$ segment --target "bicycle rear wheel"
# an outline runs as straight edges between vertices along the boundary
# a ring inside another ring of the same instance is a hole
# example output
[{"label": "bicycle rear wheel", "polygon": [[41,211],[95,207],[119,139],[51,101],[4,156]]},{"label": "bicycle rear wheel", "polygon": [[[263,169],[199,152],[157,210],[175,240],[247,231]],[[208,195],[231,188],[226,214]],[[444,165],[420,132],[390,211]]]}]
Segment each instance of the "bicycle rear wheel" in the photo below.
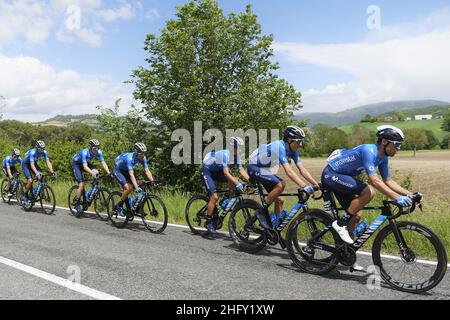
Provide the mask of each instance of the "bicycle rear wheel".
[{"label": "bicycle rear wheel", "polygon": [[55,195],[51,187],[47,185],[46,185],[44,186],[43,186],[40,192],[39,201],[42,209],[45,214],[50,215],[54,213],[56,205],[56,200]]},{"label": "bicycle rear wheel", "polygon": [[447,255],[443,245],[439,238],[429,229],[417,223],[404,221],[395,223],[403,239],[403,246],[400,248],[391,225],[385,227],[377,236],[374,241],[372,252],[374,265],[379,267],[381,277],[392,287],[403,292],[416,293],[420,293],[428,291],[438,285],[445,275],[447,268]]},{"label": "bicycle rear wheel", "polygon": [[189,200],[185,208],[185,220],[193,234],[202,234],[207,231],[204,227],[204,223],[206,222],[207,210],[209,199],[206,195],[193,195]]},{"label": "bicycle rear wheel", "polygon": [[[336,267],[339,257],[335,249],[340,242],[339,237],[330,226],[333,220],[328,213],[315,209],[310,209],[296,218],[291,223],[287,232],[286,243],[288,253],[294,265],[303,271],[308,273],[320,275],[328,273]],[[317,239],[310,245],[307,244],[312,237],[327,229],[330,228],[327,232]]]},{"label": "bicycle rear wheel", "polygon": [[7,188],[8,179],[3,179],[1,183],[1,192],[2,200],[7,203],[11,202],[10,201],[10,198],[8,196],[8,186]]},{"label": "bicycle rear wheel", "polygon": [[68,200],[68,206],[71,215],[76,216],[78,215],[75,209],[76,201],[76,193],[78,189],[78,186],[75,185],[71,187],[70,191],[69,189]]},{"label": "bicycle rear wheel", "polygon": [[[129,220],[129,218],[127,214],[124,218],[120,216],[117,211],[116,206],[119,202],[121,199],[122,194],[120,193],[122,192],[111,192],[108,198],[107,205],[106,209],[109,217],[109,219],[114,226],[119,229],[124,228],[127,224]],[[127,209],[125,202],[121,207],[124,211],[125,213]]]},{"label": "bicycle rear wheel", "polygon": [[99,189],[94,199],[94,208],[96,213],[100,220],[105,221],[109,219],[108,211],[107,210],[108,204],[108,200],[110,193],[110,191],[104,188],[99,188]]},{"label": "bicycle rear wheel", "polygon": [[235,206],[229,218],[229,234],[235,244],[239,246],[243,251],[251,253],[257,253],[265,247],[267,243],[267,235],[265,229],[258,224],[255,213],[261,206],[258,202],[249,199],[245,199]]},{"label": "bicycle rear wheel", "polygon": [[140,214],[143,222],[145,226],[150,232],[159,234],[163,232],[167,226],[168,220],[168,212],[164,202],[157,196],[149,193],[146,197],[144,202],[140,209]]}]

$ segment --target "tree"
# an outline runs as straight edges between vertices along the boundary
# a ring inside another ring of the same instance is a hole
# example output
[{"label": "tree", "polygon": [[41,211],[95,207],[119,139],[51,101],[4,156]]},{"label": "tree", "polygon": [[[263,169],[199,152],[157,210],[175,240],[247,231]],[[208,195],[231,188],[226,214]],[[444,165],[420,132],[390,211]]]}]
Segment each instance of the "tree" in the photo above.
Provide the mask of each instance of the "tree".
[{"label": "tree", "polygon": [[377,118],[369,114],[364,115],[366,116],[359,122],[366,123],[373,123],[377,122]]},{"label": "tree", "polygon": [[352,133],[348,135],[348,144],[351,146],[357,146],[366,143],[373,143],[374,138],[371,133],[368,129],[360,125],[354,125],[352,129]]},{"label": "tree", "polygon": [[225,133],[225,129],[274,128],[282,128],[291,122],[289,118],[295,110],[301,108],[301,94],[291,85],[276,75],[279,65],[273,62],[272,35],[261,35],[261,27],[250,5],[241,14],[231,13],[225,17],[216,0],[192,0],[178,8],[175,19],[167,21],[159,37],[152,34],[147,35],[144,48],[147,52],[147,67],[140,66],[133,71],[131,83],[135,84],[134,97],[143,104],[143,111],[155,129],[152,134],[157,135],[162,151],[158,160],[162,167],[161,177],[168,183],[193,186],[198,184],[195,173],[198,167],[185,165],[175,166],[170,159],[171,151],[176,144],[170,138],[172,131],[182,128],[194,133],[194,121],[201,121],[205,129],[216,128]]},{"label": "tree", "polygon": [[404,121],[406,117],[405,116],[404,112],[400,111],[395,111],[394,114],[398,121]]},{"label": "tree", "polygon": [[426,130],[427,142],[425,145],[425,149],[429,149],[429,150],[434,148],[434,147],[439,145],[439,141],[435,136],[432,130]]},{"label": "tree", "polygon": [[450,134],[447,134],[444,138],[441,144],[441,148],[444,149],[449,149],[450,147]]},{"label": "tree", "polygon": [[425,146],[428,142],[426,131],[426,130],[419,128],[412,128],[414,129],[409,129],[404,132],[406,138],[405,141],[405,146],[408,148],[412,149],[414,152],[414,157],[415,157],[417,149],[421,149],[425,147]]},{"label": "tree", "polygon": [[444,119],[443,123],[441,127],[444,131],[450,131],[450,111]]}]

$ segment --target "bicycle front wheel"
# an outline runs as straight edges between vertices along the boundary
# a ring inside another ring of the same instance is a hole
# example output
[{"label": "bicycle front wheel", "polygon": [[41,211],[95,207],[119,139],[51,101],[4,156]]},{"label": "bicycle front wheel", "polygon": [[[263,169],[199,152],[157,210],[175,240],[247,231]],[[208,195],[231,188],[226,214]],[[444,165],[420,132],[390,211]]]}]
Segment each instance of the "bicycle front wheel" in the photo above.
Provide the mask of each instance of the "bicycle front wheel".
[{"label": "bicycle front wheel", "polygon": [[255,213],[262,206],[254,200],[247,199],[240,202],[233,210],[230,216],[228,224],[229,224],[229,234],[235,244],[244,251],[251,253],[257,253],[265,247],[267,243],[267,235],[265,229],[258,224]]},{"label": "bicycle front wheel", "polygon": [[189,200],[186,205],[185,212],[185,220],[193,234],[203,234],[206,230],[203,225],[206,221],[207,213],[207,208],[209,200],[208,196],[202,195],[193,195]]},{"label": "bicycle front wheel", "polygon": [[[318,275],[326,274],[335,268],[338,262],[338,255],[336,249],[337,245],[340,241],[338,236],[331,227],[333,221],[329,214],[320,210],[315,209],[311,209],[300,215],[290,224],[287,233],[286,242],[288,254],[295,266],[305,272]],[[315,236],[319,237],[312,242],[310,240]]]},{"label": "bicycle front wheel", "polygon": [[373,260],[375,266],[379,267],[381,277],[392,287],[403,292],[416,293],[420,293],[428,291],[438,285],[445,275],[447,268],[447,255],[444,246],[438,237],[429,229],[417,223],[403,221],[395,224],[402,239],[402,245],[399,245],[391,225],[387,226],[379,233],[374,241],[372,252]]},{"label": "bicycle front wheel", "polygon": [[108,200],[110,193],[110,191],[104,188],[100,188],[97,193],[94,199],[94,208],[96,213],[100,220],[104,221],[108,221],[109,217],[107,209],[108,205]]},{"label": "bicycle front wheel", "polygon": [[76,195],[78,188],[78,186],[73,185],[69,191],[68,198],[68,205],[71,215],[77,216],[77,211],[76,213],[75,206],[77,201],[76,199]]},{"label": "bicycle front wheel", "polygon": [[51,187],[46,185],[42,187],[40,194],[40,200],[39,198],[40,204],[42,209],[45,214],[50,215],[55,211],[56,204],[56,200],[55,195]]},{"label": "bicycle front wheel", "polygon": [[[128,214],[124,217],[120,216],[116,206],[119,202],[121,199],[122,194],[121,193],[116,191],[111,193],[110,194],[107,201],[107,205],[106,209],[109,217],[109,219],[114,226],[119,229],[124,228],[127,224],[129,220]],[[121,207],[125,213],[127,209],[125,203]]]},{"label": "bicycle front wheel", "polygon": [[2,199],[3,201],[8,203],[10,202],[10,198],[8,196],[8,189],[7,185],[8,183],[8,179],[4,179],[1,183],[1,193]]},{"label": "bicycle front wheel", "polygon": [[140,209],[140,214],[143,222],[145,226],[150,232],[159,234],[163,232],[167,226],[168,220],[168,212],[166,207],[163,201],[159,197],[155,195],[150,194],[146,196],[145,201]]}]

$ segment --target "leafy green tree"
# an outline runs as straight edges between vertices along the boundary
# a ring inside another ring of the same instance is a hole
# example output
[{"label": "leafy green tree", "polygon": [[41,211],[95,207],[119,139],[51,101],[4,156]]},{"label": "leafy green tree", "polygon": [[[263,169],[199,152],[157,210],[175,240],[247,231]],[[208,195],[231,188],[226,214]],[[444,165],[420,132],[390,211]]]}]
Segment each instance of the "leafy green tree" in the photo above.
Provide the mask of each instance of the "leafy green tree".
[{"label": "leafy green tree", "polygon": [[415,128],[411,129],[407,129],[404,133],[406,138],[405,139],[405,147],[410,149],[414,151],[414,157],[415,157],[417,149],[421,149],[425,147],[428,142],[427,133],[426,135],[426,130],[421,128]]},{"label": "leafy green tree", "polygon": [[447,134],[444,138],[441,144],[441,148],[444,149],[449,149],[450,147],[450,134]]},{"label": "leafy green tree", "polygon": [[377,122],[377,118],[369,114],[366,114],[364,118],[359,122],[364,123],[373,123]]},{"label": "leafy green tree", "polygon": [[441,127],[444,131],[450,131],[450,113],[448,113],[446,117],[444,119],[443,123]]},{"label": "leafy green tree", "polygon": [[373,143],[373,139],[374,141],[375,139],[370,131],[366,128],[360,125],[354,125],[352,128],[352,133],[348,135],[348,144],[351,146],[356,146],[367,143]]},{"label": "leafy green tree", "polygon": [[171,141],[170,136],[174,130],[182,128],[187,130],[192,134],[194,130],[194,121],[202,121],[204,129],[215,128],[223,131],[227,129],[272,128],[282,128],[291,122],[289,116],[301,107],[301,94],[291,85],[276,75],[279,65],[273,61],[272,35],[261,35],[261,27],[249,4],[244,12],[225,15],[216,0],[193,0],[179,7],[174,19],[168,21],[160,36],[149,34],[146,39],[144,48],[147,52],[147,67],[141,66],[133,71],[131,83],[135,84],[134,97],[144,105],[143,111],[153,126],[152,139],[158,142],[161,149],[157,163],[161,166],[161,178],[170,183],[193,186],[198,184],[195,175],[198,167],[185,165],[175,166],[170,159],[171,150],[178,143]]},{"label": "leafy green tree", "polygon": [[406,117],[405,116],[404,112],[400,111],[395,111],[394,114],[398,121],[404,121]]},{"label": "leafy green tree", "polygon": [[429,150],[434,148],[435,147],[439,145],[439,141],[435,136],[432,130],[426,130],[427,142],[424,147]]}]

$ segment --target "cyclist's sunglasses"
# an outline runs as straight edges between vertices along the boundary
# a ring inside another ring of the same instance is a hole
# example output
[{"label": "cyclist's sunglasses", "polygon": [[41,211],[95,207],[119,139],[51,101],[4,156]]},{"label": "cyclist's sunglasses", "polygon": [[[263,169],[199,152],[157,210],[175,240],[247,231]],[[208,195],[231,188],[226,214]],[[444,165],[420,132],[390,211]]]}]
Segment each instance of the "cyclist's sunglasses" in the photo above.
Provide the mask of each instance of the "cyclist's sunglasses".
[{"label": "cyclist's sunglasses", "polygon": [[90,149],[97,151],[101,148],[98,147],[93,147]]},{"label": "cyclist's sunglasses", "polygon": [[395,148],[399,149],[401,148],[402,142],[394,141],[387,140],[393,144]]}]

